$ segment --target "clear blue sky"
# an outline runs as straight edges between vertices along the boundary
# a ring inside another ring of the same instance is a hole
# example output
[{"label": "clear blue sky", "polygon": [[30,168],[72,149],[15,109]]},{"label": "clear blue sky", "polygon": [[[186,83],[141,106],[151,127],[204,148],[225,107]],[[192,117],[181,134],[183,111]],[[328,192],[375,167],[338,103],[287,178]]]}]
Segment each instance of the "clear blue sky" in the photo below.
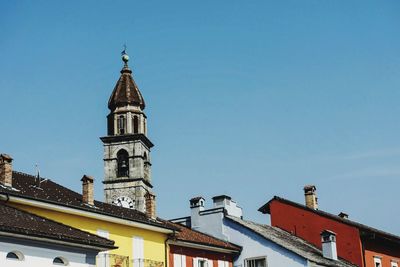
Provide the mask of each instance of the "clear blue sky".
[{"label": "clear blue sky", "polygon": [[400,172],[400,1],[278,1],[105,1],[1,1],[0,6],[0,101],[1,110],[0,151],[13,155],[15,170],[34,173],[34,164],[39,162],[41,174],[77,191],[81,190],[80,178],[86,173],[96,177],[96,198],[103,199],[101,182],[103,175],[102,144],[98,137],[106,135],[107,102],[122,67],[120,56],[123,44],[127,44],[135,79],[146,100],[150,139],[156,144],[152,153],[153,165],[153,180],[158,199],[158,212],[161,217],[170,218],[187,215],[189,211],[189,198],[202,194],[211,206],[210,197],[219,194],[229,194],[243,207],[246,218],[265,222],[269,219],[256,210],[275,195],[303,203],[303,184],[317,184],[320,208],[332,213],[347,212],[352,219],[400,235],[399,196]]}]

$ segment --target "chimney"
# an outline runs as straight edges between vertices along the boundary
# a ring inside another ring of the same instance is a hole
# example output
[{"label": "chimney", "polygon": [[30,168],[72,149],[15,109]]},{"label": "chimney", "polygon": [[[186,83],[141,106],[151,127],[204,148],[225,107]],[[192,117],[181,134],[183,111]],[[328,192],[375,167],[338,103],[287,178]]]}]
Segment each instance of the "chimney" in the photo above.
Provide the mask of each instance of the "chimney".
[{"label": "chimney", "polygon": [[336,234],[333,232],[328,230],[324,230],[321,234],[322,249],[323,257],[334,260],[336,260],[338,259],[337,255],[336,238]]},{"label": "chimney", "polygon": [[315,209],[315,210],[318,209],[318,203],[316,193],[316,187],[313,185],[306,185],[305,187],[304,185],[305,203],[308,208]]},{"label": "chimney", "polygon": [[236,202],[232,200],[230,196],[224,195],[221,195],[213,197],[214,208],[224,208],[227,214],[228,215],[240,218],[242,218],[242,208],[238,207]]},{"label": "chimney", "polygon": [[83,203],[94,206],[94,186],[93,181],[94,183],[94,178],[90,176],[84,175],[81,180],[82,182],[82,199]]},{"label": "chimney", "polygon": [[205,200],[204,198],[200,196],[201,197],[195,197],[191,199],[190,198],[191,217],[191,228],[194,229],[198,229],[200,225],[200,212],[204,210],[204,206]]},{"label": "chimney", "polygon": [[156,218],[156,206],[155,195],[151,194],[148,191],[145,196],[146,212],[147,216],[155,220]]},{"label": "chimney", "polygon": [[13,159],[9,155],[5,154],[0,154],[0,183],[4,185],[5,186],[12,187],[12,163]]},{"label": "chimney", "polygon": [[346,213],[342,212],[340,212],[338,216],[344,219],[348,219],[349,217],[350,216]]}]

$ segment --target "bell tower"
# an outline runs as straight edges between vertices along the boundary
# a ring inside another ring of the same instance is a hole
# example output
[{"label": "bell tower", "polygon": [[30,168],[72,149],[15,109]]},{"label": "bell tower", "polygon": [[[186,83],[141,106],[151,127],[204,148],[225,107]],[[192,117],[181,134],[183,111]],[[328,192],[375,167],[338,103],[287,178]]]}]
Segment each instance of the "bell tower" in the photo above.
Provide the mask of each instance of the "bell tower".
[{"label": "bell tower", "polygon": [[132,71],[128,65],[129,57],[124,50],[122,53],[122,59],[124,65],[121,71],[121,75],[109,99],[108,106],[110,112],[107,118],[107,136],[100,138],[103,143],[104,149],[104,188],[105,202],[140,211],[145,213],[147,208],[147,213],[151,210],[154,214],[155,197],[152,191],[150,150],[153,146],[147,135],[147,118],[144,112],[145,107],[145,103],[138,87],[132,77]]}]

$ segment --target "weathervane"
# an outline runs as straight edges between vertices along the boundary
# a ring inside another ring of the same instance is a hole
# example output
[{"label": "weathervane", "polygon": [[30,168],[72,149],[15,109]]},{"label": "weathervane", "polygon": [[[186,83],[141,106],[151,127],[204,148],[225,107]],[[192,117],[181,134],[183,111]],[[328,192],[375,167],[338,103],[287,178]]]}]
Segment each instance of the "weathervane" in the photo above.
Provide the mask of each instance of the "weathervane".
[{"label": "weathervane", "polygon": [[123,47],[124,48],[122,52],[121,53],[122,59],[125,64],[125,67],[129,67],[127,65],[128,60],[129,62],[129,57],[126,51],[127,49],[127,47],[125,43]]}]

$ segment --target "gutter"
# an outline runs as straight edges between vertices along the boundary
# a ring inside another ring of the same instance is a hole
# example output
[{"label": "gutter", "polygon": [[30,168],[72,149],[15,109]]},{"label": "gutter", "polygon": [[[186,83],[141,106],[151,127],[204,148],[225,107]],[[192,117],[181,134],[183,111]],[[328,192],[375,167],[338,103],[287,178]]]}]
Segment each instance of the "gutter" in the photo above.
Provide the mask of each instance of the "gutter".
[{"label": "gutter", "polygon": [[55,244],[67,246],[71,247],[75,247],[88,249],[102,251],[106,251],[112,249],[116,249],[119,247],[111,246],[91,245],[82,244],[78,243],[65,241],[57,240],[50,238],[38,237],[20,234],[6,232],[0,231],[0,236],[15,238],[20,239],[27,239],[29,240]]},{"label": "gutter", "polygon": [[95,219],[114,223],[148,230],[156,232],[168,234],[173,233],[173,230],[159,226],[156,226],[148,224],[115,217],[108,215],[83,210],[76,208],[68,207],[64,206],[36,200],[28,199],[19,197],[11,196],[7,193],[0,193],[0,196],[6,194],[9,202],[31,206],[64,213]]}]

